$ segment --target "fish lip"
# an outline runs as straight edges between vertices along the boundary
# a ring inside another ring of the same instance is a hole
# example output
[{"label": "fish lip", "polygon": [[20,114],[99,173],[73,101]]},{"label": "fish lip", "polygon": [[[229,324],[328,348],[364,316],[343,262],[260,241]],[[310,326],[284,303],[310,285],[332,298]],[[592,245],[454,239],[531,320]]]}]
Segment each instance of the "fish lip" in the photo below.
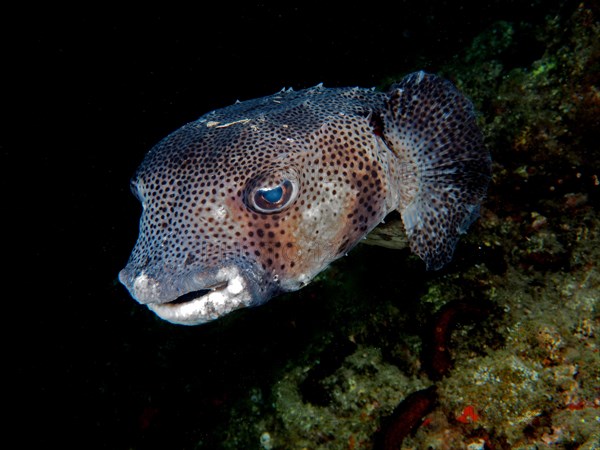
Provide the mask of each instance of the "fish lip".
[{"label": "fish lip", "polygon": [[147,307],[162,319],[174,324],[191,326],[207,323],[233,311],[256,303],[256,296],[253,289],[252,280],[248,277],[248,273],[240,270],[237,266],[230,266],[219,269],[213,276],[194,276],[187,287],[187,291],[175,298],[166,301],[147,303]]}]

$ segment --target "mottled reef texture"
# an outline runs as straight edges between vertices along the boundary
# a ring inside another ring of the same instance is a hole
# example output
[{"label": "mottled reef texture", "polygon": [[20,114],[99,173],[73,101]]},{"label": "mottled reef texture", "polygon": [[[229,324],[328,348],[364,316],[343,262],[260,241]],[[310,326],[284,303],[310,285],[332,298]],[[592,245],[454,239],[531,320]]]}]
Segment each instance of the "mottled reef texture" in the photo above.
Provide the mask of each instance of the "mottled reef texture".
[{"label": "mottled reef texture", "polygon": [[[544,26],[499,22],[473,42],[472,47],[441,71],[471,97],[481,113],[481,124],[494,159],[493,180],[481,218],[463,240],[450,267],[440,272],[425,273],[420,262],[406,252],[363,246],[327,271],[304,294],[325,297],[330,332],[322,334],[279,373],[271,386],[259,386],[234,407],[222,439],[225,448],[302,449],[372,449],[379,442],[386,448],[421,449],[600,449],[600,266],[600,31],[600,9],[587,1],[562,16],[547,18]],[[402,428],[415,412],[423,411],[416,428]],[[445,317],[445,328],[435,335],[435,317]],[[469,305],[487,305],[470,317]],[[426,388],[435,385],[436,397],[428,396]]]}]

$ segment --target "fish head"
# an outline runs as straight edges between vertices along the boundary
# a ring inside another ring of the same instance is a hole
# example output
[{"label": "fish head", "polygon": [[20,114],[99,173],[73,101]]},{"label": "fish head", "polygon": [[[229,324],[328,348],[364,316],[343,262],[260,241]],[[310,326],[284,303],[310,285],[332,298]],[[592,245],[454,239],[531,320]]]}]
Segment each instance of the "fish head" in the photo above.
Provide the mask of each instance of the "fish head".
[{"label": "fish head", "polygon": [[176,324],[195,325],[211,321],[240,308],[259,305],[280,293],[299,289],[337,258],[343,255],[380,222],[386,213],[386,161],[381,158],[380,140],[364,107],[364,99],[353,100],[332,90],[317,87],[299,92],[285,91],[270,97],[239,103],[206,115],[171,134],[148,153],[132,180],[132,190],[143,206],[138,239],[126,266],[119,274],[119,279],[139,303],[146,305],[161,318]]}]

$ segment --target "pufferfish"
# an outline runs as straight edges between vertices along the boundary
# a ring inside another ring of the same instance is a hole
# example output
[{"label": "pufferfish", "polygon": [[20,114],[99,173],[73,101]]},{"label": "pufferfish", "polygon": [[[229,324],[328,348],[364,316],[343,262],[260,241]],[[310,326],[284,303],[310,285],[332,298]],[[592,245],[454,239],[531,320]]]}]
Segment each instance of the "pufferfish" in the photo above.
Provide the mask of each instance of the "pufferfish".
[{"label": "pufferfish", "polygon": [[118,275],[132,297],[163,319],[176,324],[197,325],[211,321],[241,308],[259,305],[281,293],[301,289],[333,261],[346,254],[393,211],[399,211],[410,248],[434,271],[450,261],[458,240],[476,218],[490,179],[490,156],[483,143],[472,103],[449,82],[432,74],[419,72],[408,75],[385,92],[361,88],[326,88],[321,85],[298,91],[285,89],[273,95],[238,103],[209,113],[173,132],[149,151],[131,181],[131,188],[142,205],[138,239],[125,268]]}]

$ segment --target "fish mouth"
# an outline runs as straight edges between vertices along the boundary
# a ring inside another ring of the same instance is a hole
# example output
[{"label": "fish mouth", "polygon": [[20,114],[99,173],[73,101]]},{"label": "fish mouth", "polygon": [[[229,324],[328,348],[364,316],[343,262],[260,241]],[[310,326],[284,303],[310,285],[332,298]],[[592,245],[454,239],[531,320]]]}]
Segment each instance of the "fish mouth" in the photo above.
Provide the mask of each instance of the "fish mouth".
[{"label": "fish mouth", "polygon": [[242,272],[237,266],[228,266],[219,270],[210,276],[204,275],[193,275],[184,278],[177,290],[170,289],[158,280],[150,278],[142,273],[132,280],[130,291],[137,300],[145,305],[162,319],[174,324],[193,326],[202,324],[216,319],[233,311],[256,303],[252,281],[246,271]]}]

